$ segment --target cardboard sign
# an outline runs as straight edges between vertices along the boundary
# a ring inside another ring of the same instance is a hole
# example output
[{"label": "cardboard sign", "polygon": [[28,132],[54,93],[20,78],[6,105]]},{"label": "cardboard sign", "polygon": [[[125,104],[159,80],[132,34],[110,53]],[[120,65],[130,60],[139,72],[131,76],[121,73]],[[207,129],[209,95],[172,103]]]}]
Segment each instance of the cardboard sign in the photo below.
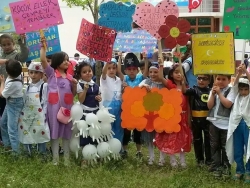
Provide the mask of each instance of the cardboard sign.
[{"label": "cardboard sign", "polygon": [[144,2],[137,4],[135,13],[133,17],[135,23],[148,32],[154,37],[159,40],[161,39],[160,35],[158,33],[160,26],[164,24],[165,20],[168,15],[173,15],[177,17],[179,16],[179,11],[178,6],[173,2],[168,0],[164,0],[160,2],[155,6],[149,3],[145,2]]},{"label": "cardboard sign", "polygon": [[11,32],[15,32],[15,29],[11,13],[9,6],[9,3],[17,1],[15,0],[1,0],[0,3],[0,33],[9,32],[7,33]]},{"label": "cardboard sign", "polygon": [[134,14],[136,5],[134,4],[129,5],[120,2],[116,3],[112,1],[107,1],[109,2],[101,3],[99,11],[100,17],[98,21],[98,25],[108,27],[117,31],[118,32],[130,32],[132,29],[132,21],[133,23],[132,15]]},{"label": "cardboard sign", "polygon": [[59,5],[58,0],[23,0],[25,1],[20,1],[8,4],[10,5],[11,13],[13,17],[14,25],[15,25],[16,33],[20,34],[39,30],[40,29],[46,28],[50,26],[62,24],[63,23],[63,19],[61,13]]},{"label": "cardboard sign", "polygon": [[239,1],[233,0],[226,0],[225,3],[224,9],[223,24],[223,28],[224,32],[234,32],[234,38],[237,39],[249,39],[249,38],[250,18],[249,13],[250,8],[249,5],[250,2],[246,0],[237,0]]},{"label": "cardboard sign", "polygon": [[111,28],[104,27],[94,24],[91,23],[84,19],[82,19],[81,25],[77,41],[76,48],[78,51],[87,56],[95,59],[98,60],[109,62],[111,60],[112,56],[113,45],[115,40],[116,33],[115,30],[109,29]]},{"label": "cardboard sign", "polygon": [[234,37],[232,32],[228,33],[218,33],[196,34],[192,34],[192,44],[194,75],[201,74],[220,74],[231,75],[235,73],[235,62],[234,41]]},{"label": "cardboard sign", "polygon": [[[50,55],[55,53],[61,51],[58,28],[57,26],[51,26],[53,27],[49,27],[44,33],[47,41],[47,51],[46,55]],[[29,49],[29,55],[27,61],[39,58],[40,56],[40,36],[39,32],[33,32],[31,33],[27,33],[26,36],[26,42]]]},{"label": "cardboard sign", "polygon": [[132,30],[131,32],[123,33],[118,33],[114,44],[114,48],[113,49],[118,51],[122,51],[138,53],[145,52],[149,53],[154,51],[157,41],[154,37],[153,37],[147,32],[143,30]]},{"label": "cardboard sign", "polygon": [[154,88],[148,93],[145,88],[143,89],[138,87],[132,88],[127,86],[122,96],[123,101],[122,106],[122,112],[121,116],[122,120],[122,127],[130,130],[132,129],[136,129],[140,131],[144,129],[148,132],[156,131],[160,133],[164,131],[168,133],[176,132],[180,132],[180,127],[179,123],[181,119],[181,106],[182,100],[181,93],[175,89],[168,90],[167,88],[157,89],[159,88]]}]

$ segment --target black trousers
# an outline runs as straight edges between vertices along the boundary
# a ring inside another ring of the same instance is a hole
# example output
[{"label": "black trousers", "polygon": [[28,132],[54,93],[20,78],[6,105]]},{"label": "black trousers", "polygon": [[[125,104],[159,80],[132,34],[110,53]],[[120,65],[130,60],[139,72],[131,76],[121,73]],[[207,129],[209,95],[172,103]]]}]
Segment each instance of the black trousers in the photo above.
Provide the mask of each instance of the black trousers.
[{"label": "black trousers", "polygon": [[[3,113],[6,105],[6,99],[1,97],[0,98],[0,115],[1,117]],[[2,140],[1,134],[1,130],[0,133],[0,140]]]},{"label": "black trousers", "polygon": [[[203,162],[201,163],[205,162],[207,164],[211,163],[211,150],[210,143],[209,128],[210,122],[207,121],[205,117],[198,118],[192,118],[192,125],[193,141],[195,154],[196,160],[198,163]],[[204,138],[203,136],[204,134]]]},{"label": "black trousers", "polygon": [[[129,142],[131,137],[131,131],[127,129],[124,129],[123,145],[125,146],[128,145]],[[141,144],[141,132],[135,129],[133,131],[133,141],[137,144]]]},{"label": "black trousers", "polygon": [[225,150],[227,135],[227,130],[224,130],[214,126],[211,122],[209,130],[211,147],[212,162],[212,166],[211,167],[215,170],[217,170],[221,168],[230,168],[231,166],[229,162],[228,158],[226,154],[226,148]]}]

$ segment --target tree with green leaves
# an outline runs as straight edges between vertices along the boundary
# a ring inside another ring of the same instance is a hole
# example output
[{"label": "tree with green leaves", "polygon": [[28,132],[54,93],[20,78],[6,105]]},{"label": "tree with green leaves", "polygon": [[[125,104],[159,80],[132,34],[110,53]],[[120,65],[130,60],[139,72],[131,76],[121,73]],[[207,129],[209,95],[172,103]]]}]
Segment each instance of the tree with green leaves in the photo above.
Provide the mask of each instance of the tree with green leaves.
[{"label": "tree with green leaves", "polygon": [[[105,1],[103,0],[62,0],[66,2],[69,7],[76,6],[82,7],[83,10],[90,10],[92,14],[94,21],[95,24],[99,23],[98,22],[99,14],[99,3],[103,3]],[[97,61],[95,65],[96,84],[100,85],[100,78],[102,71],[102,66],[100,61]],[[137,4],[143,1],[144,0],[134,0],[128,1],[130,0],[113,0],[116,2],[130,2],[136,4]]]}]

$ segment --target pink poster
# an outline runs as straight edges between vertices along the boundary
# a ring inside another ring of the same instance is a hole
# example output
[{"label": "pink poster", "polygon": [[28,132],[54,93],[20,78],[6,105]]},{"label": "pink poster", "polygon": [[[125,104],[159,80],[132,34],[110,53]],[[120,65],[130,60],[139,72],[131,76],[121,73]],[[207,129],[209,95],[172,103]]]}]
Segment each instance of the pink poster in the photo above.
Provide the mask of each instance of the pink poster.
[{"label": "pink poster", "polygon": [[58,0],[25,0],[21,1],[15,2],[9,4],[11,11],[15,28],[16,29],[16,33],[20,34],[35,31],[55,25],[58,25],[63,23],[63,19],[61,13],[59,5]]},{"label": "pink poster", "polygon": [[94,24],[91,23],[84,19],[82,19],[82,20],[78,37],[76,47],[77,50],[83,54],[95,59],[103,61],[108,62],[110,61],[112,57],[113,45],[115,40],[116,34],[115,30],[109,29],[111,28],[104,27]]}]

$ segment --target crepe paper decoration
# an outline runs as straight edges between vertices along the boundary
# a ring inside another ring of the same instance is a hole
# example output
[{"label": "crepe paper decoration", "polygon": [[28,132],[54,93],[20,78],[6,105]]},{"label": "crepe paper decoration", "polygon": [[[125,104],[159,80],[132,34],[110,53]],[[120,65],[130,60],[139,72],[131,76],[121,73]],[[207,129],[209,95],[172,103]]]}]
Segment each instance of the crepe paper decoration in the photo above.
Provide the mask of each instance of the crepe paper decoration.
[{"label": "crepe paper decoration", "polygon": [[15,27],[16,31],[16,33],[20,34],[34,31],[38,31],[39,29],[43,29],[48,27],[56,25],[63,24],[63,20],[60,9],[59,5],[58,0],[22,0],[24,1],[20,1],[14,2],[9,4]]},{"label": "crepe paper decoration", "polygon": [[196,9],[201,5],[202,1],[203,0],[189,0],[188,8],[190,13],[193,9]]},{"label": "crepe paper decoration", "polygon": [[9,6],[9,3],[15,2],[18,0],[1,0],[0,3],[0,33],[4,33],[7,32],[5,33],[15,32],[15,29],[11,13]]},{"label": "crepe paper decoration", "polygon": [[176,47],[177,44],[181,46],[182,46],[186,45],[190,37],[190,36],[186,34],[190,29],[190,23],[186,20],[180,20],[178,23],[178,19],[176,16],[172,15],[171,15],[166,18],[165,23],[164,25],[160,26],[158,33],[163,38],[165,38],[164,44],[166,48],[172,48]]},{"label": "crepe paper decoration", "polygon": [[167,88],[160,89],[154,88],[148,93],[145,88],[141,88],[137,87],[133,88],[127,86],[122,97],[124,102],[122,104],[122,112],[121,116],[122,120],[122,127],[130,130],[135,129],[141,131],[145,129],[146,131],[151,132],[154,130],[159,133],[164,131],[168,133],[176,132],[180,132],[180,127],[179,123],[181,119],[181,113],[182,109],[181,106],[182,100],[181,93],[175,89],[168,90]]},{"label": "crepe paper decoration", "polygon": [[[56,26],[52,26],[44,30],[44,35],[46,39],[47,45],[47,50],[46,55],[50,55],[55,53],[61,51],[60,41],[59,36],[58,27]],[[26,33],[26,42],[27,46],[29,49],[29,55],[27,60],[25,61],[28,61],[39,58],[40,56],[40,33],[38,32],[29,32],[31,33]]]},{"label": "crepe paper decoration", "polygon": [[179,9],[175,2],[168,0],[164,0],[160,2],[155,6],[149,3],[145,2],[144,2],[137,4],[135,13],[133,17],[135,23],[148,32],[159,41],[162,37],[158,34],[158,31],[161,25],[164,24],[165,20],[168,15],[175,15],[177,18],[179,15]]},{"label": "crepe paper decoration", "polygon": [[109,62],[111,60],[112,56],[113,46],[115,39],[116,34],[115,30],[105,27],[94,24],[91,23],[84,19],[82,19],[82,20],[78,37],[76,47],[77,50],[83,54],[89,56],[87,57],[93,58],[97,60]]},{"label": "crepe paper decoration", "polygon": [[135,29],[130,32],[124,33],[118,33],[116,37],[114,45],[113,50],[130,52],[137,53],[145,52],[149,53],[153,53],[157,42],[158,41],[147,32],[143,30],[142,30]]},{"label": "crepe paper decoration", "polygon": [[132,15],[134,14],[136,5],[134,4],[129,4],[120,2],[116,3],[112,1],[108,1],[108,2],[101,3],[99,10],[99,13],[100,17],[98,20],[98,25],[108,27],[117,31],[118,32],[130,32],[132,29],[132,21],[133,23]]}]

